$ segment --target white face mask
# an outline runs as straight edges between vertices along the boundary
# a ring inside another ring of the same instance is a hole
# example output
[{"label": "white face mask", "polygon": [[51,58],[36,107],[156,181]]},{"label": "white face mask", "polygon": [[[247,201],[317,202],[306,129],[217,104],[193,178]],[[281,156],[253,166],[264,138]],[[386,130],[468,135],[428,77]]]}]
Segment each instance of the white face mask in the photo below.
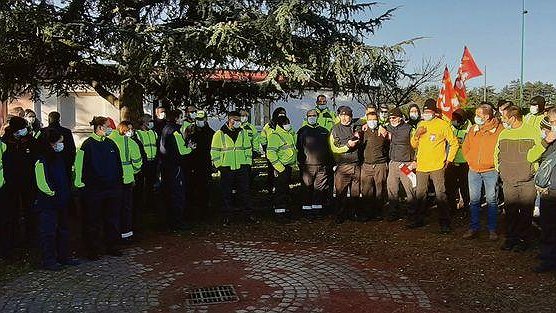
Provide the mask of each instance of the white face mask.
[{"label": "white face mask", "polygon": [[201,120],[196,120],[196,122],[195,122],[197,127],[204,127],[205,125],[205,121]]},{"label": "white face mask", "polygon": [[28,129],[26,128],[22,128],[24,129],[21,129],[15,132],[14,135],[16,138],[20,138],[26,136],[28,133]]},{"label": "white face mask", "polygon": [[503,122],[503,125],[505,129],[510,129],[512,128],[510,123],[506,122]]},{"label": "white face mask", "polygon": [[551,132],[555,132],[556,134],[556,125],[551,125]]},{"label": "white face mask", "polygon": [[241,116],[240,119],[242,123],[246,123],[248,120],[248,116]]},{"label": "white face mask", "polygon": [[111,132],[112,134],[113,129],[109,127],[105,127],[105,135],[106,137],[110,136]]},{"label": "white face mask", "polygon": [[291,125],[290,124],[286,124],[282,126],[283,129],[287,131],[289,131],[291,129]]},{"label": "white face mask", "polygon": [[541,130],[540,133],[541,139],[542,139],[544,140],[547,136],[547,134],[545,130]]},{"label": "white face mask", "polygon": [[380,113],[379,114],[379,118],[383,121],[387,120],[388,118],[388,113],[382,112]]},{"label": "white face mask", "polygon": [[530,109],[530,113],[534,115],[538,113],[539,111],[539,110],[538,106],[531,106]]},{"label": "white face mask", "polygon": [[315,125],[317,122],[317,117],[315,116],[309,116],[308,118],[307,116],[307,121],[309,125]]},{"label": "white face mask", "polygon": [[154,122],[148,122],[147,126],[148,128],[149,129],[153,129],[154,127]]},{"label": "white face mask", "polygon": [[483,125],[485,124],[485,120],[482,118],[478,116],[475,116],[474,121],[477,125]]},{"label": "white face mask", "polygon": [[134,131],[132,130],[128,130],[125,134],[126,137],[132,137],[134,133]]},{"label": "white face mask", "polygon": [[369,128],[374,130],[375,129],[378,127],[378,121],[376,120],[368,120],[367,123],[367,125]]},{"label": "white face mask", "polygon": [[56,143],[53,148],[54,151],[58,153],[63,151],[64,149],[64,143],[62,142],[58,143]]},{"label": "white face mask", "polygon": [[177,119],[176,122],[178,125],[183,125],[184,121],[185,120],[181,117]]},{"label": "white face mask", "polygon": [[158,114],[158,118],[161,119],[161,120],[166,118],[166,113],[164,112],[162,112]]},{"label": "white face mask", "polygon": [[410,113],[409,116],[411,120],[415,120],[414,121],[419,119],[419,113]]},{"label": "white face mask", "polygon": [[31,126],[34,122],[35,124],[36,118],[36,117],[26,117],[25,119]]},{"label": "white face mask", "polygon": [[233,128],[237,129],[241,128],[241,121],[234,121],[233,126]]},{"label": "white face mask", "polygon": [[435,116],[431,113],[423,113],[423,115],[422,116],[425,121],[429,121],[433,119],[434,117]]},{"label": "white face mask", "polygon": [[188,112],[188,117],[191,119],[195,119],[197,114],[195,113],[197,112],[190,112],[189,114]]}]

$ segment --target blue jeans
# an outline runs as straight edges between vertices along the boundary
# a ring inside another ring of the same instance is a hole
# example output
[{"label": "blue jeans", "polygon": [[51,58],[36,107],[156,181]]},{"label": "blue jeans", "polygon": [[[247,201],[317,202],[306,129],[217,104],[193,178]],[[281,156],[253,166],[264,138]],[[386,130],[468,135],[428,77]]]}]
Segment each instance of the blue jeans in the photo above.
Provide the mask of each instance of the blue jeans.
[{"label": "blue jeans", "polygon": [[495,170],[487,172],[481,173],[476,172],[470,169],[468,174],[468,178],[470,195],[470,211],[471,215],[470,228],[473,231],[478,231],[480,228],[480,213],[482,186],[484,185],[486,200],[488,209],[488,231],[496,231],[498,209],[497,198],[498,190],[497,185],[499,174]]}]

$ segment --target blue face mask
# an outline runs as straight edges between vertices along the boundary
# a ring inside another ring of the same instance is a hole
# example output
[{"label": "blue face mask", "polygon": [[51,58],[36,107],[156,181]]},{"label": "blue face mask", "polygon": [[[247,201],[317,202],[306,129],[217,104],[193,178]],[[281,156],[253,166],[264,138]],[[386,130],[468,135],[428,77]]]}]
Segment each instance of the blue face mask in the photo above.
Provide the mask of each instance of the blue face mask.
[{"label": "blue face mask", "polygon": [[22,128],[24,129],[21,129],[15,132],[14,135],[16,138],[20,138],[26,136],[28,133],[28,129],[26,128]]},{"label": "blue face mask", "polygon": [[63,151],[64,150],[64,146],[63,142],[59,143],[56,143],[53,148],[54,151],[58,153]]},{"label": "blue face mask", "polygon": [[106,137],[110,136],[111,132],[112,134],[113,129],[109,127],[106,127],[105,134]]}]

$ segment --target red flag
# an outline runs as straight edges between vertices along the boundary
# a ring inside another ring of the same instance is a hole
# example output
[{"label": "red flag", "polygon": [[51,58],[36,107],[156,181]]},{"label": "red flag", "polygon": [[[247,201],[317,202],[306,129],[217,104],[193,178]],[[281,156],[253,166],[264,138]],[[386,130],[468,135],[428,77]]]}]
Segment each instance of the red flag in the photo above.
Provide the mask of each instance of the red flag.
[{"label": "red flag", "polygon": [[439,96],[437,100],[437,107],[441,110],[442,114],[451,120],[452,118],[452,113],[459,108],[459,102],[454,88],[451,79],[450,74],[447,67],[445,67],[443,78],[443,86],[440,91]]},{"label": "red flag", "polygon": [[458,75],[455,81],[454,86],[455,91],[457,96],[461,103],[465,103],[467,99],[466,95],[465,84],[466,81],[472,78],[480,76],[483,74],[476,64],[468,48],[465,45],[464,51],[458,71]]}]

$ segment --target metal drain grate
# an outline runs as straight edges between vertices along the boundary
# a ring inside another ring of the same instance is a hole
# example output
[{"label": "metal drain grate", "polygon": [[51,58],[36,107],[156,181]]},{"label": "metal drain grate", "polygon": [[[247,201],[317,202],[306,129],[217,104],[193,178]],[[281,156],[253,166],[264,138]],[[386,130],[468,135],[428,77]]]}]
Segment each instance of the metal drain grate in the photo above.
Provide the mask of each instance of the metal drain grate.
[{"label": "metal drain grate", "polygon": [[223,285],[221,286],[200,288],[194,289],[186,290],[186,303],[189,305],[201,305],[214,304],[227,303],[239,301],[239,299],[233,286],[231,285]]}]

